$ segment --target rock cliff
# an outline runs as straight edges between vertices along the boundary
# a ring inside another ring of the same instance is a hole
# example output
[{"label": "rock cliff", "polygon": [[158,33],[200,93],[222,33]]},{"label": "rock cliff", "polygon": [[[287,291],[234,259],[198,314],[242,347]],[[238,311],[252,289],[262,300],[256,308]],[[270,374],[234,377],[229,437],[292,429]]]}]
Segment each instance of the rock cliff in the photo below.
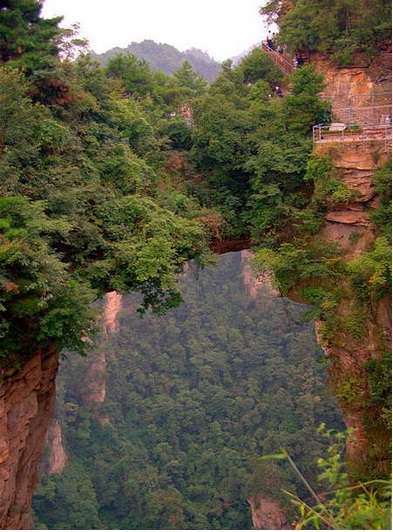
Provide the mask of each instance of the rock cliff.
[{"label": "rock cliff", "polygon": [[[47,462],[48,473],[62,472],[67,460],[62,443],[61,426],[54,418],[56,392],[55,383],[59,361],[58,355],[54,349],[49,349],[44,352],[39,352],[27,362],[22,370],[6,369],[0,377],[0,528],[5,530],[32,529],[31,502],[37,478],[37,469],[42,457],[46,443],[49,443],[49,456]],[[92,359],[85,378],[84,399],[86,403],[93,404],[97,407],[97,416],[103,424],[107,420],[99,414],[99,407],[105,398],[106,390],[106,355],[102,353]],[[101,328],[104,336],[117,331],[117,316],[122,304],[121,296],[114,291],[106,295]]]},{"label": "rock cliff", "polygon": [[[347,456],[349,465],[355,476],[366,477],[372,471],[382,475],[390,471],[390,461],[387,449],[390,436],[376,421],[381,414],[371,399],[371,388],[367,368],[372,360],[379,359],[384,350],[389,349],[391,344],[391,294],[385,294],[370,310],[369,316],[364,320],[362,334],[360,338],[343,331],[337,332],[333,340],[326,342],[323,346],[331,361],[330,372],[331,382],[341,406],[347,427],[354,429],[355,439],[348,444]],[[329,153],[337,173],[337,177],[351,192],[351,200],[341,203],[337,203],[329,207],[323,226],[318,236],[328,243],[338,243],[341,258],[348,261],[370,250],[377,236],[371,218],[372,211],[378,206],[379,200],[372,181],[373,174],[391,157],[391,148],[386,150],[386,144],[375,142],[370,146],[357,142],[338,142],[326,144],[316,142],[313,152],[318,155]],[[391,112],[391,53],[387,53],[377,58],[378,63],[366,67],[336,68],[322,57],[315,57],[312,62],[324,76],[328,85],[325,91],[325,96],[339,102],[345,102],[363,113],[369,113],[373,101],[373,116],[377,118]],[[344,318],[349,316],[354,302],[350,293],[341,302],[337,310],[338,315]]]},{"label": "rock cliff", "polygon": [[49,450],[48,467],[46,473],[48,475],[57,473],[61,473],[64,469],[67,463],[68,459],[66,452],[63,445],[63,440],[62,429],[59,421],[55,420],[51,426],[48,431],[46,440],[48,445]]},{"label": "rock cliff", "polygon": [[38,352],[26,364],[22,370],[18,371],[7,370],[2,374],[0,384],[0,529],[32,529],[31,502],[37,475],[37,466],[42,456],[45,444],[45,438],[48,427],[53,418],[55,402],[55,379],[58,367],[58,356],[52,348],[44,352]]},{"label": "rock cliff", "polygon": [[[58,355],[52,348],[42,352],[36,353],[21,370],[5,371],[0,377],[0,528],[10,530],[31,528],[31,500],[37,476],[37,466],[42,456],[48,428],[53,418],[55,398],[55,379],[58,367]],[[373,319],[367,320],[361,341],[344,334],[338,335],[334,342],[324,348],[332,361],[330,373],[333,387],[337,390],[347,425],[355,429],[356,440],[348,447],[348,456],[353,464],[368,464],[372,455],[381,465],[381,470],[386,469],[387,456],[381,452],[381,439],[389,436],[376,430],[369,422],[379,414],[369,404],[370,390],[365,367],[369,361],[380,357],[382,347],[390,345],[391,331],[391,315],[390,298],[388,293],[373,310]],[[390,155],[376,145],[365,149],[361,146],[348,144],[338,146],[334,153],[334,163],[340,174],[340,178],[354,193],[354,200],[348,203],[335,205],[326,215],[324,225],[320,234],[327,242],[337,241],[348,259],[367,250],[375,238],[369,214],[378,201],[371,179],[374,172]],[[359,66],[353,69],[337,69],[316,57],[315,63],[329,82],[329,88],[326,92],[327,97],[360,102],[360,96],[367,94],[384,94],[391,88],[391,77],[385,68],[383,76],[375,74],[377,70]],[[110,302],[114,305],[106,323],[107,332],[116,330],[116,314],[122,302],[113,296]],[[94,390],[94,399],[99,405],[105,393],[105,354],[98,361],[102,370],[103,378],[99,389]],[[342,385],[349,382],[356,383],[350,391],[357,400],[350,400],[342,394]],[[342,304],[338,310],[343,316],[349,312],[348,302]],[[321,153],[330,147],[316,144],[315,151]],[[381,114],[386,114],[386,101],[382,104]]]}]

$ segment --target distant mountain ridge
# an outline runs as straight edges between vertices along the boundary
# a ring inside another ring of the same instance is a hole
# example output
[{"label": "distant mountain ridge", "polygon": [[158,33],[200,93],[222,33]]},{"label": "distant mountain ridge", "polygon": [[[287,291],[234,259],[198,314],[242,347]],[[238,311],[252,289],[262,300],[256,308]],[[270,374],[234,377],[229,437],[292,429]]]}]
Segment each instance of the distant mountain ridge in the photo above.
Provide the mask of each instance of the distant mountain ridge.
[{"label": "distant mountain ridge", "polygon": [[152,40],[145,40],[140,43],[132,42],[125,48],[115,47],[103,53],[98,54],[93,51],[91,55],[104,65],[112,58],[119,54],[131,54],[140,59],[145,59],[149,64],[153,71],[160,71],[166,74],[172,74],[182,66],[183,62],[187,60],[192,66],[193,70],[199,74],[208,81],[214,81],[221,70],[221,64],[216,61],[206,53],[198,49],[194,48],[181,52],[172,45],[161,43],[157,43]]}]

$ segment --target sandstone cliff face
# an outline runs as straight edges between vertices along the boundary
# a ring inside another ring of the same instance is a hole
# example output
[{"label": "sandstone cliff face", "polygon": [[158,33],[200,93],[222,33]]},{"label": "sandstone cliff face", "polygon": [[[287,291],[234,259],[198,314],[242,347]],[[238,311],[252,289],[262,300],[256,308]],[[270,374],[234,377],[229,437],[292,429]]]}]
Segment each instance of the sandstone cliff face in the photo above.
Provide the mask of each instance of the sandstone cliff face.
[{"label": "sandstone cliff face", "polygon": [[94,416],[103,424],[110,422],[105,414],[101,414],[101,407],[105,401],[107,390],[107,362],[105,350],[105,340],[108,336],[117,332],[119,327],[118,319],[118,315],[122,308],[122,295],[114,291],[106,293],[101,321],[102,351],[94,356],[91,356],[91,360],[83,380],[83,386],[81,396],[84,405],[94,412]]},{"label": "sandstone cliff face", "polygon": [[322,144],[315,146],[314,153],[322,155],[328,151],[332,157],[333,163],[338,172],[337,178],[346,185],[352,193],[352,199],[344,203],[338,203],[331,207],[325,216],[325,222],[319,235],[327,242],[336,242],[340,244],[340,250],[349,258],[362,253],[368,249],[375,239],[375,234],[373,230],[370,214],[376,205],[377,199],[372,179],[374,172],[386,162],[390,154],[368,147],[364,148],[347,143],[332,148]]},{"label": "sandstone cliff face", "polygon": [[391,94],[392,88],[391,65],[391,52],[386,51],[378,53],[370,64],[365,65],[361,62],[350,67],[338,67],[333,64],[324,56],[315,53],[309,58],[316,70],[324,76],[326,87],[323,96],[337,103],[332,106],[337,109],[347,106],[352,107],[353,114],[348,116],[354,118],[353,123],[362,118],[373,119],[378,123],[379,115],[391,114]]},{"label": "sandstone cliff face", "polygon": [[58,356],[54,350],[36,353],[21,371],[16,371],[12,374],[2,373],[0,384],[0,528],[9,530],[24,529],[31,529],[32,525],[31,510],[31,501],[37,477],[37,467],[44,449],[46,431],[53,417],[55,402],[55,379],[58,367]]},{"label": "sandstone cliff face", "polygon": [[[371,310],[371,316],[365,321],[362,338],[355,338],[344,332],[337,334],[334,340],[323,346],[331,361],[330,374],[332,385],[336,392],[342,408],[347,427],[354,429],[355,439],[348,444],[347,456],[349,463],[357,471],[367,472],[370,467],[383,475],[389,467],[389,458],[381,450],[386,444],[390,434],[384,434],[375,429],[371,420],[380,415],[371,404],[370,397],[371,392],[366,367],[371,359],[379,358],[383,349],[389,349],[391,344],[391,313],[390,294],[386,294]],[[352,192],[352,198],[349,202],[335,205],[330,208],[325,217],[325,222],[318,236],[327,242],[338,242],[343,259],[349,260],[370,250],[376,236],[369,215],[379,202],[371,180],[374,173],[392,155],[386,151],[386,145],[376,143],[372,146],[366,146],[353,142],[327,146],[322,143],[315,145],[314,152],[321,155],[328,151],[338,172],[338,177]],[[368,69],[359,67],[338,69],[330,65],[327,61],[317,57],[315,61],[316,68],[322,72],[329,85],[325,92],[329,98],[361,103],[362,106],[370,104],[370,93],[375,95],[376,103],[381,113],[391,108],[391,101],[386,100],[387,91],[391,91],[391,71],[382,69],[384,74],[377,77],[375,69]],[[345,298],[336,311],[340,316],[345,317],[351,313],[351,301]],[[390,53],[383,61],[391,61]]]},{"label": "sandstone cliff face", "polygon": [[50,450],[48,462],[48,468],[46,474],[50,475],[56,473],[61,473],[64,469],[67,463],[68,459],[66,452],[63,445],[63,439],[61,426],[59,421],[55,420],[51,427],[49,429],[47,435],[46,441]]}]

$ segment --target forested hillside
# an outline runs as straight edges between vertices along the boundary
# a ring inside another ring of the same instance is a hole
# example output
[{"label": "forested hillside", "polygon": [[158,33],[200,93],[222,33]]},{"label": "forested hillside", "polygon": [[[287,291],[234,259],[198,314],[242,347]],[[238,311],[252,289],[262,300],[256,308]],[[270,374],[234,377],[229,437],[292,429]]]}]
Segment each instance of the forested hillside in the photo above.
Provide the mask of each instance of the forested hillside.
[{"label": "forested hillside", "polygon": [[152,70],[162,72],[168,75],[172,74],[180,68],[185,61],[189,62],[193,70],[209,82],[213,81],[217,76],[221,69],[220,64],[200,50],[194,48],[181,52],[169,44],[157,43],[151,40],[145,40],[139,43],[133,41],[125,48],[114,48],[100,54],[92,53],[92,57],[97,60],[104,66],[114,57],[119,54],[126,55],[132,55],[147,62]]},{"label": "forested hillside", "polygon": [[[51,345],[84,348],[80,339],[89,334],[92,301],[106,290],[140,290],[145,296],[145,305],[161,309],[176,303],[176,276],[185,260],[198,258],[204,262],[209,239],[252,235],[257,241],[286,225],[289,212],[296,211],[305,203],[303,176],[311,146],[309,126],[322,119],[328,107],[318,99],[322,79],[308,67],[294,74],[293,94],[284,99],[269,97],[283,75],[258,48],[235,67],[225,63],[223,72],[211,86],[186,63],[171,76],[153,72],[145,62],[133,56],[117,55],[103,68],[86,54],[71,62],[78,48],[77,36],[57,28],[59,21],[39,19],[40,4],[28,0],[11,4],[1,15],[7,38],[2,44],[1,93],[1,170],[3,257],[2,327],[5,364],[10,366],[36,349]],[[26,32],[31,34],[28,46],[24,45]],[[260,187],[261,175],[267,175]]]},{"label": "forested hillside", "polygon": [[[338,76],[345,67],[366,78],[371,92],[391,77],[391,4],[385,0],[317,2],[292,0],[267,2],[260,12],[280,28],[276,41],[288,56],[301,54],[303,65],[286,76],[268,53],[256,47],[235,66],[228,60],[210,84],[186,60],[170,75],[152,69],[146,61],[131,54],[112,56],[105,66],[94,60],[73,31],[59,29],[60,19],[43,20],[39,0],[7,0],[0,10],[0,307],[1,365],[0,398],[5,421],[0,427],[3,445],[0,449],[0,524],[4,529],[29,528],[30,504],[36,467],[30,460],[44,443],[36,439],[51,421],[49,389],[38,380],[55,374],[60,352],[73,352],[62,371],[69,383],[59,415],[70,430],[66,437],[70,451],[81,449],[61,476],[44,479],[35,505],[42,524],[82,528],[74,515],[83,516],[86,527],[218,528],[250,526],[250,512],[245,497],[264,491],[261,456],[287,448],[310,479],[316,476],[314,460],[322,451],[316,429],[319,421],[332,422],[325,380],[314,365],[317,348],[309,328],[299,323],[285,330],[288,307],[294,313],[298,307],[263,293],[257,301],[247,299],[238,277],[222,260],[224,270],[208,269],[206,280],[183,285],[183,305],[178,281],[191,262],[206,267],[219,244],[243,243],[256,251],[256,268],[272,271],[280,293],[309,305],[308,317],[316,322],[337,398],[348,426],[355,427],[356,459],[351,462],[351,479],[362,484],[363,493],[346,489],[328,499],[339,526],[379,528],[386,517],[386,497],[370,489],[390,474],[391,404],[391,361],[389,349],[391,302],[391,124],[389,145],[376,138],[346,151],[338,136],[331,144],[313,143],[312,126],[332,123],[332,102],[321,97],[326,85],[323,72],[312,64],[322,57]],[[120,357],[109,357],[108,377],[113,396],[105,405],[110,422],[103,426],[78,402],[83,363],[75,353],[93,355],[91,344],[98,330],[99,299],[108,291],[139,292],[143,320],[134,319],[111,340]],[[367,175],[358,168],[368,193],[347,183],[342,154],[359,166],[360,151],[367,150]],[[275,484],[301,490],[288,464],[263,462]],[[334,460],[323,462],[333,490],[348,485]],[[361,214],[346,226],[345,239],[336,229],[346,210]],[[133,338],[141,327],[154,342]],[[363,127],[349,124],[356,136]],[[28,373],[40,367],[41,377]],[[239,306],[228,305],[229,294]],[[67,509],[57,504],[64,497]],[[358,521],[358,504],[364,511]]]},{"label": "forested hillside", "polygon": [[[313,327],[302,318],[307,308],[279,297],[267,286],[262,286],[251,296],[242,276],[246,265],[239,252],[220,256],[217,265],[200,271],[192,264],[181,281],[183,304],[162,317],[149,314],[140,319],[135,311],[138,303],[135,297],[125,299],[119,318],[119,332],[97,338],[97,346],[86,360],[70,354],[63,363],[58,381],[58,418],[63,429],[63,442],[69,460],[63,473],[44,477],[35,497],[34,506],[39,528],[60,529],[252,529],[251,512],[246,498],[264,496],[280,502],[286,512],[289,523],[293,514],[289,500],[281,493],[284,487],[295,493],[304,494],[304,488],[288,464],[263,463],[259,458],[285,447],[310,482],[315,482],[317,458],[324,455],[327,443],[315,430],[322,421],[335,430],[342,430],[341,417],[327,386],[322,354],[316,344]],[[106,356],[106,397],[103,403],[86,399],[86,389],[93,389],[94,376],[88,371],[92,358]]]},{"label": "forested hillside", "polygon": [[[111,62],[106,72],[87,56],[76,63],[55,59],[59,51],[67,52],[70,38],[56,28],[58,21],[37,19],[40,8],[36,1],[13,3],[1,13],[3,26],[9,25],[8,36],[2,43],[3,64],[0,73],[1,95],[0,169],[3,177],[1,184],[2,253],[2,355],[10,366],[15,358],[54,343],[60,348],[67,344],[82,347],[81,337],[90,333],[91,303],[99,293],[110,288],[139,288],[146,294],[146,304],[156,306],[171,304],[177,274],[185,260],[203,255],[207,241],[203,221],[207,211],[195,200],[182,195],[182,183],[177,190],[165,168],[172,145],[169,133],[179,122],[167,118],[194,91],[192,74],[189,79],[157,77],[133,58]],[[32,32],[30,48],[23,54],[25,31]],[[135,98],[125,97],[131,91]]]}]

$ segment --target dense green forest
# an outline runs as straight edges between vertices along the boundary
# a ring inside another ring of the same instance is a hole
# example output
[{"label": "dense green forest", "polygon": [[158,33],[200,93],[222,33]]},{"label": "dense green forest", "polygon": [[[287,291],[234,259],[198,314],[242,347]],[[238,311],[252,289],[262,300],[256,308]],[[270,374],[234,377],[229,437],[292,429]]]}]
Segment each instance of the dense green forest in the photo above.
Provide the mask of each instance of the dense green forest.
[{"label": "dense green forest", "polygon": [[[287,464],[264,463],[259,458],[285,447],[310,482],[315,482],[317,458],[324,454],[327,443],[315,430],[322,421],[337,429],[342,429],[340,414],[327,386],[322,352],[317,348],[312,324],[301,319],[306,308],[278,296],[263,284],[255,297],[250,295],[242,274],[243,265],[240,252],[219,256],[218,265],[202,270],[192,264],[181,281],[182,305],[160,317],[148,314],[141,318],[135,313],[139,301],[134,297],[127,298],[119,317],[119,332],[109,336],[102,334],[94,351],[87,359],[70,355],[63,363],[58,382],[58,418],[61,422],[69,462],[63,473],[44,477],[35,497],[34,507],[39,528],[62,529],[252,529],[251,512],[246,500],[252,495],[274,497],[292,516],[291,506],[282,489],[305,496],[304,489]],[[107,389],[105,403],[98,405],[83,399],[85,389],[92,386],[86,379],[90,358],[106,353]],[[99,419],[110,420],[101,425]]]},{"label": "dense green forest", "polygon": [[317,2],[313,0],[267,0],[260,10],[261,14],[267,17],[268,21],[277,23],[280,28],[280,39],[289,51],[301,53],[318,52],[326,54],[340,65],[353,65],[361,57],[370,60],[378,51],[390,49],[391,39],[391,23],[392,19],[391,4],[390,0],[321,0]]},{"label": "dense green forest", "polygon": [[[83,45],[71,31],[58,29],[59,19],[47,20],[40,18],[40,4],[33,0],[10,2],[0,14],[4,38],[2,42],[0,141],[2,261],[1,324],[2,356],[11,367],[35,350],[50,345],[83,349],[81,338],[89,335],[92,319],[91,302],[108,289],[142,291],[145,306],[160,310],[177,303],[176,278],[186,260],[195,259],[207,263],[209,240],[249,234],[257,236],[275,233],[287,223],[288,215],[304,203],[302,179],[311,145],[308,135],[310,125],[320,120],[327,107],[317,99],[322,80],[308,67],[295,74],[292,95],[272,101],[269,96],[282,75],[257,48],[235,68],[227,61],[220,76],[210,86],[186,63],[171,76],[151,71],[146,62],[133,56],[117,55],[103,68],[84,53],[77,62],[72,60]],[[192,110],[192,124],[184,118]],[[307,109],[297,104],[307,102]]]},{"label": "dense green forest", "polygon": [[[83,374],[83,361],[71,354],[62,371],[73,382],[60,390],[65,402],[58,413],[70,429],[66,437],[69,450],[81,449],[62,476],[44,479],[35,503],[41,525],[83,528],[74,515],[84,516],[86,528],[161,528],[249,528],[250,514],[244,498],[250,493],[271,489],[260,481],[267,476],[303,496],[302,487],[287,464],[260,463],[260,455],[278,452],[283,445],[311,480],[316,476],[315,461],[324,448],[315,427],[322,421],[338,424],[315,360],[317,350],[311,330],[299,322],[299,307],[266,295],[258,302],[247,300],[236,273],[224,269],[231,283],[225,284],[219,269],[208,269],[205,280],[179,288],[179,275],[191,260],[199,267],[209,266],[216,241],[246,238],[257,248],[257,267],[273,269],[282,294],[300,290],[301,299],[313,305],[308,317],[324,320],[323,338],[329,340],[342,330],[361,339],[364,324],[376,303],[391,287],[391,192],[389,163],[374,175],[374,184],[381,200],[374,214],[375,246],[349,264],[316,237],[328,208],[348,199],[348,191],[335,177],[331,159],[312,156],[311,126],[330,122],[330,105],[319,97],[325,82],[309,63],[286,78],[261,49],[255,49],[236,66],[226,60],[214,82],[209,83],[186,61],[171,75],[153,70],[146,61],[131,54],[112,56],[104,66],[92,58],[85,45],[72,30],[60,29],[60,18],[44,20],[37,0],[6,0],[0,10],[0,361],[5,378],[20,368],[35,351],[52,348],[93,355],[88,341],[97,333],[98,300],[109,290],[140,292],[139,307],[145,318],[131,320],[112,341],[121,356],[109,360],[109,382],[115,398],[105,406],[120,428],[110,424],[103,426],[79,404],[77,383]],[[349,65],[360,55],[367,64],[375,51],[387,46],[391,29],[391,4],[385,1],[270,1],[262,9],[262,14],[280,26],[279,38],[289,52],[324,53],[339,64]],[[389,423],[389,356],[385,353],[368,368],[373,401],[384,413],[381,423]],[[227,306],[227,293],[203,294],[208,303],[204,311],[212,320],[207,328],[199,292],[207,281],[225,288],[241,307]],[[346,321],[335,313],[340,300],[350,294],[356,300]],[[133,329],[143,328],[154,342],[150,345],[131,336]],[[286,329],[287,311],[296,315],[296,324]],[[276,87],[281,87],[284,97],[277,96]],[[66,499],[68,510],[57,502]],[[196,349],[191,356],[187,343]]]},{"label": "dense green forest", "polygon": [[[83,348],[80,338],[88,334],[92,318],[89,304],[107,289],[138,290],[145,294],[145,304],[158,310],[177,303],[176,275],[188,259],[208,260],[208,243],[213,238],[251,237],[254,242],[276,248],[285,240],[297,241],[301,247],[320,228],[330,192],[327,188],[324,196],[313,199],[315,172],[309,178],[310,126],[329,120],[329,105],[318,98],[324,82],[311,65],[296,70],[289,81],[260,49],[255,49],[234,68],[230,61],[223,63],[221,74],[210,85],[185,62],[172,76],[152,71],[146,62],[131,55],[117,55],[103,68],[84,53],[74,62],[78,49],[85,52],[84,44],[71,31],[58,29],[60,19],[46,20],[39,17],[41,7],[35,0],[11,1],[1,13],[2,40],[0,149],[2,244],[2,355],[11,365],[30,351],[21,347],[28,345],[31,350],[48,345]],[[274,86],[292,87],[284,98],[275,97]]]}]

